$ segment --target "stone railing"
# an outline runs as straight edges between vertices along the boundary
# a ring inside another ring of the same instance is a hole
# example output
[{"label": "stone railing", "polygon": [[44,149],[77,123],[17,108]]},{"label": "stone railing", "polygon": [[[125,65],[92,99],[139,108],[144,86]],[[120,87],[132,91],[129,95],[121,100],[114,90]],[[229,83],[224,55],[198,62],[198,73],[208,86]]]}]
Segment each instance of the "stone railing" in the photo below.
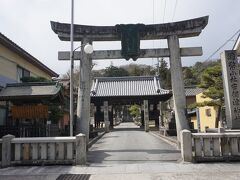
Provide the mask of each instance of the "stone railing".
[{"label": "stone railing", "polygon": [[45,137],[23,138],[16,138],[11,135],[7,135],[3,137],[0,141],[2,145],[1,146],[1,157],[2,155],[1,163],[2,167],[7,167],[11,165],[36,165],[55,164],[53,165],[60,164],[67,164],[84,165],[86,162],[86,138],[84,134],[80,134],[73,137]]},{"label": "stone railing", "polygon": [[190,162],[194,162],[215,161],[235,161],[240,160],[240,133],[233,132],[215,133],[191,133],[191,132],[187,130],[183,130],[181,136],[182,134],[181,141],[182,139],[181,145],[181,149],[183,161]]}]

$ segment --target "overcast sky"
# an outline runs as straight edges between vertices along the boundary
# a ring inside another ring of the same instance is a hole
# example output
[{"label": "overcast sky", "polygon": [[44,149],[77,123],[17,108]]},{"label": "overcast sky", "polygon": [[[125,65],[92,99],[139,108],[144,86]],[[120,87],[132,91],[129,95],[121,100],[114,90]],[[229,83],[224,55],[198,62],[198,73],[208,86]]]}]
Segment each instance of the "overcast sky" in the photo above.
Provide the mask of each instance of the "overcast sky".
[{"label": "overcast sky", "polygon": [[[133,23],[142,23],[147,24],[169,22],[184,20],[209,15],[209,23],[202,33],[197,37],[185,39],[180,41],[180,46],[184,47],[199,46],[203,47],[203,57],[194,57],[184,58],[182,62],[184,66],[191,65],[198,61],[204,61],[219,47],[237,31],[240,29],[240,15],[239,10],[240,4],[240,0],[75,0],[75,24],[98,25],[115,25],[120,23],[124,24]],[[0,32],[2,33],[42,62],[53,70],[60,74],[64,74],[69,68],[69,62],[59,62],[57,59],[57,52],[61,50],[70,50],[70,42],[61,42],[53,32],[50,27],[50,20],[70,23],[71,7],[71,0],[0,0]],[[120,49],[120,42],[108,43],[103,42],[99,43],[94,43],[94,49]],[[154,41],[141,42],[141,48],[154,48],[165,47],[165,43],[161,41]],[[158,61],[155,59],[139,59],[136,63],[154,65]],[[97,61],[97,69],[109,66],[111,60]],[[117,60],[113,60],[113,65],[119,65],[131,63],[133,61]],[[237,36],[224,47],[224,49],[232,49]],[[213,60],[219,57],[222,50],[213,56]],[[79,45],[76,42],[75,46]]]}]

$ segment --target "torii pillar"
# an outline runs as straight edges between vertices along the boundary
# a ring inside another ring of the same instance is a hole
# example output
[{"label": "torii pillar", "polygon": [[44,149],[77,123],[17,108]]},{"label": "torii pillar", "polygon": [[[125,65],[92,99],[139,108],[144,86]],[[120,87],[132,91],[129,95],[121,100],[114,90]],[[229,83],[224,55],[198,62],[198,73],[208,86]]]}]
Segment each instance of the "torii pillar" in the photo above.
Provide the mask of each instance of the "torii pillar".
[{"label": "torii pillar", "polygon": [[81,133],[82,133],[86,135],[86,140],[88,143],[89,137],[90,109],[90,85],[91,79],[90,81],[91,67],[92,61],[89,55],[84,52],[84,45],[91,42],[86,38],[83,38],[81,42],[81,52],[80,71],[80,79],[78,92],[77,111],[77,113],[76,134]]},{"label": "torii pillar", "polygon": [[186,115],[186,99],[184,85],[182,69],[181,58],[179,43],[179,40],[176,34],[168,37],[168,44],[170,51],[170,61],[171,81],[173,93],[174,107],[174,108],[176,123],[178,142],[181,142],[180,136],[180,131],[185,129],[189,129],[189,126]]}]

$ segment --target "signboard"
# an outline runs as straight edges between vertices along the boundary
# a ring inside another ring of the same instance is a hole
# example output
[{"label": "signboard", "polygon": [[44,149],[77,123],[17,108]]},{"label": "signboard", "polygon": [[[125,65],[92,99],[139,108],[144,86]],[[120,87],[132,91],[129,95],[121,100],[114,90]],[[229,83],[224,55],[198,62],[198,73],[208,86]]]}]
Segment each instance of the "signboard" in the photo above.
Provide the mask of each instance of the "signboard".
[{"label": "signboard", "polygon": [[27,106],[13,106],[11,107],[12,113],[13,118],[16,119],[33,119],[37,118],[42,119],[48,118],[48,106],[46,105],[31,105]]},{"label": "signboard", "polygon": [[233,129],[237,129],[240,128],[240,83],[239,72],[237,56],[236,51],[232,50],[228,50],[230,51],[224,51],[221,55],[221,60],[223,73],[224,91],[224,99],[226,108],[226,112],[227,128]]}]

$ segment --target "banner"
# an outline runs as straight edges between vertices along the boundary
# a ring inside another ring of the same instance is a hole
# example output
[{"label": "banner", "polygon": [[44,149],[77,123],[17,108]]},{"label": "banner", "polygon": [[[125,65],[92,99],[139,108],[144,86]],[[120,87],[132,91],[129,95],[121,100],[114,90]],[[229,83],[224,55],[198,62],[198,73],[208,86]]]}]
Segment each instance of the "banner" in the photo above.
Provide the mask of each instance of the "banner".
[{"label": "banner", "polygon": [[11,106],[12,114],[13,119],[20,119],[22,118],[27,119],[44,118],[48,118],[48,106],[46,105],[33,105],[29,106]]}]

